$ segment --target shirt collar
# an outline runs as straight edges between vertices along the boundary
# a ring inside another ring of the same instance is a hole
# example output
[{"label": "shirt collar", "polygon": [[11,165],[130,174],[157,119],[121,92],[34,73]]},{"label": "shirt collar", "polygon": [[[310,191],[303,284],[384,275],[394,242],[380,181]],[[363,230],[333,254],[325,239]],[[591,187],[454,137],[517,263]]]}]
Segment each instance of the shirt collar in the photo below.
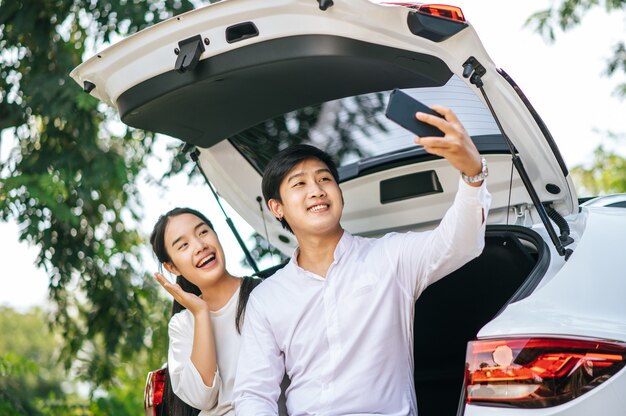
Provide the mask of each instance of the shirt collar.
[{"label": "shirt collar", "polygon": [[[343,256],[348,250],[351,245],[354,238],[348,231],[344,229],[342,236],[339,241],[335,249],[334,254],[334,260],[333,265],[339,262]],[[290,262],[299,272],[310,273],[305,270],[301,268],[298,264],[297,258],[299,253],[299,246],[294,251],[291,258]]]},{"label": "shirt collar", "polygon": [[343,256],[348,250],[351,245],[354,238],[348,231],[344,230],[343,234],[338,243],[334,253],[334,262],[337,263],[340,261]]}]

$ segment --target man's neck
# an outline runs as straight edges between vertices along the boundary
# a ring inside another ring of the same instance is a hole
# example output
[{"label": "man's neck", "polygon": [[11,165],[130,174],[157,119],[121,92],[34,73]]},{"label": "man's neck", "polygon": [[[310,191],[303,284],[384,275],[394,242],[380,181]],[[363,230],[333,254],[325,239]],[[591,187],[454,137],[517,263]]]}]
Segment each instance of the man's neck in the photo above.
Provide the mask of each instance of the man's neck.
[{"label": "man's neck", "polygon": [[334,259],[334,253],[338,243],[343,235],[344,231],[340,226],[336,231],[319,236],[317,235],[309,235],[304,238],[298,238],[299,250],[297,259],[299,266],[303,269],[316,274],[322,277],[326,277],[327,272]]}]

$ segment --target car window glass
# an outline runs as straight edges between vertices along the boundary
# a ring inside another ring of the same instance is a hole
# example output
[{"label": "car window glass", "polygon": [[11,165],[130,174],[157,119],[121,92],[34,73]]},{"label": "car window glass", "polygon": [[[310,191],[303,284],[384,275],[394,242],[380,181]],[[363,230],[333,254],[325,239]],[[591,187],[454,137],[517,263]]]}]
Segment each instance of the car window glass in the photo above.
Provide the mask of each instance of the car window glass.
[{"label": "car window glass", "polygon": [[[339,167],[373,157],[396,152],[413,146],[413,134],[387,119],[384,114],[390,91],[383,91],[344,98],[302,108],[265,121],[231,137],[230,141],[250,162],[261,173],[272,156],[280,150],[290,145],[304,143],[315,145],[332,155]],[[404,91],[427,105],[441,104],[453,109],[472,137],[500,134],[497,126],[491,114],[478,97],[466,84],[454,75],[444,87],[436,87],[405,89]]]}]

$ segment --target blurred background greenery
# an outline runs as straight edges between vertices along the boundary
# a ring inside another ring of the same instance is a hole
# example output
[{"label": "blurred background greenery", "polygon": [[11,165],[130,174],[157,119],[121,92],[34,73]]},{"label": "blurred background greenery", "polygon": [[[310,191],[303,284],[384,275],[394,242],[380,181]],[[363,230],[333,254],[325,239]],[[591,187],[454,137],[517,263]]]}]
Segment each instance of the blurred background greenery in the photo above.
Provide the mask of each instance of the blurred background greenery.
[{"label": "blurred background greenery", "polygon": [[[153,24],[199,6],[200,2],[181,0],[116,0],[104,3],[93,0],[0,0],[0,131],[9,130],[18,140],[2,169],[0,188],[0,220],[20,223],[20,239],[38,248],[37,266],[45,270],[49,278],[50,310],[33,309],[22,313],[6,307],[0,308],[0,415],[136,415],[141,413],[143,388],[147,371],[161,367],[167,350],[166,324],[170,313],[170,301],[161,295],[152,279],[145,276],[140,249],[146,237],[137,227],[143,211],[136,182],[152,152],[153,133],[115,126],[113,110],[85,93],[68,76],[69,71],[106,45]],[[566,31],[578,25],[590,9],[602,7],[609,13],[624,13],[626,4],[623,0],[561,0],[529,17],[528,26],[550,41],[558,30]],[[592,163],[570,170],[580,190],[590,195],[626,191],[626,161],[604,144],[596,149]],[[622,42],[612,46],[614,55],[607,63],[606,75],[615,77],[626,72],[626,50]],[[186,159],[177,156],[167,176],[185,169]],[[626,85],[618,83],[615,95],[626,97]],[[608,132],[608,140],[623,140],[622,132]],[[260,238],[256,235],[257,253],[266,254]],[[161,177],[152,180],[159,185]]]}]

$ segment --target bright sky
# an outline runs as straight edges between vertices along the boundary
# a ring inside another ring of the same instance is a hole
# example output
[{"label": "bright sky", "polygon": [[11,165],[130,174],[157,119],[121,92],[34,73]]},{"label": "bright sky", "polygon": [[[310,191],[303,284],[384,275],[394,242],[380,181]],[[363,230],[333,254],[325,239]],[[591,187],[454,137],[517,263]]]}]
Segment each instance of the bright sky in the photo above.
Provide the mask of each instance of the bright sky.
[{"label": "bright sky", "polygon": [[[453,3],[461,7],[466,17],[475,28],[496,65],[504,69],[517,82],[548,126],[568,165],[583,164],[591,160],[592,151],[600,142],[626,155],[626,144],[603,139],[602,132],[609,131],[625,133],[624,116],[626,108],[623,103],[611,95],[619,80],[609,80],[603,74],[607,61],[612,54],[611,45],[625,40],[623,14],[608,15],[601,10],[594,10],[584,17],[582,25],[564,34],[558,33],[556,43],[547,45],[540,36],[523,27],[526,18],[535,12],[546,8],[552,3],[547,0],[532,0],[521,2],[509,2],[478,0],[459,0]],[[48,280],[44,271],[36,269],[33,265],[38,250],[18,241],[18,226],[14,223],[0,223],[0,252],[2,256],[2,289],[0,293],[0,305],[7,305],[23,310],[31,306],[45,304]],[[235,274],[246,274],[250,271],[238,265],[243,255],[228,228],[207,186],[200,182],[189,185],[186,177],[177,177],[167,183],[167,192],[159,193],[147,186],[142,186],[144,214],[143,227],[148,233],[159,215],[176,206],[189,206],[205,212],[213,219],[227,256],[228,269]],[[231,209],[226,210],[237,224],[245,241],[252,230]],[[3,135],[0,151],[0,163],[5,161],[11,140],[7,135]],[[153,271],[156,265],[146,247],[146,271]],[[151,167],[155,171],[164,171],[162,162]],[[164,148],[168,138],[158,142]]]}]

